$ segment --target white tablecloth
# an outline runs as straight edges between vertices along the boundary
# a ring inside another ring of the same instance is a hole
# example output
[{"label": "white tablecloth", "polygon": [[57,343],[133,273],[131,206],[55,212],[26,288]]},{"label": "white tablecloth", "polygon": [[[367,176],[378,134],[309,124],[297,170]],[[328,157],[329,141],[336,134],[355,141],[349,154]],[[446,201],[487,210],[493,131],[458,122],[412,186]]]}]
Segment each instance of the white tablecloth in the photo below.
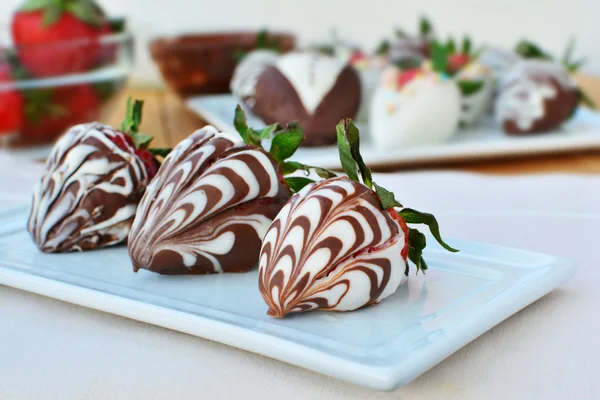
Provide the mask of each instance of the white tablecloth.
[{"label": "white tablecloth", "polygon": [[[514,177],[497,177],[456,173],[427,173],[377,175],[379,183],[394,190],[405,205],[433,212],[438,216],[445,236],[466,238],[571,257],[579,263],[579,271],[574,279],[485,334],[407,386],[395,392],[382,393],[348,384],[273,360],[194,337],[0,286],[0,399],[128,399],[278,399],[445,399],[596,399],[600,394],[600,291],[596,285],[600,284],[600,177],[557,175]],[[0,157],[0,208],[28,201],[30,188],[41,169]]]}]

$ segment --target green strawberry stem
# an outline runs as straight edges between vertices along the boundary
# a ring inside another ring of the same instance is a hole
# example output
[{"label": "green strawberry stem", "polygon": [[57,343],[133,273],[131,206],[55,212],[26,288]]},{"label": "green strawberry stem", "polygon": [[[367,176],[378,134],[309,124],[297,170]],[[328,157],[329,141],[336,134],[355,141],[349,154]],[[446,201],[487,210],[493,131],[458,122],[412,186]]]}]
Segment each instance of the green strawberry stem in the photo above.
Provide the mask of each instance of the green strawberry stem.
[{"label": "green strawberry stem", "polygon": [[456,82],[462,95],[465,97],[467,97],[479,92],[484,87],[485,83],[483,80],[460,80],[459,78]]},{"label": "green strawberry stem", "polygon": [[[338,141],[338,148],[340,156],[340,161],[345,172],[350,179],[364,184],[375,191],[379,198],[384,209],[401,208],[399,215],[409,224],[422,224],[427,225],[431,233],[441,246],[452,253],[458,251],[444,242],[441,236],[438,222],[432,214],[425,213],[409,208],[404,208],[392,192],[378,185],[373,181],[372,172],[366,165],[360,153],[360,132],[351,119],[341,120],[336,128]],[[416,266],[418,272],[427,270],[427,265],[422,255],[423,250],[426,246],[426,237],[416,229],[409,227],[409,258]]]},{"label": "green strawberry stem", "polygon": [[97,3],[92,0],[28,0],[20,9],[20,11],[28,12],[39,11],[43,11],[42,23],[45,28],[49,27],[59,21],[60,18],[64,12],[70,13],[85,23],[99,28],[105,21],[105,14]]},{"label": "green strawberry stem", "polygon": [[144,101],[140,100],[133,100],[130,96],[127,101],[125,118],[121,125],[121,131],[125,134],[129,136],[132,140],[136,149],[145,149],[150,151],[155,157],[158,156],[165,157],[170,153],[172,149],[166,148],[150,148],[150,145],[153,139],[153,136],[138,132],[142,122],[142,118]]},{"label": "green strawberry stem", "polygon": [[433,33],[433,28],[432,24],[428,18],[424,16],[423,15],[420,19],[419,26],[419,31],[420,35],[422,38],[426,38],[432,35]]},{"label": "green strawberry stem", "polygon": [[138,132],[141,124],[143,107],[144,102],[141,100],[133,100],[130,96],[127,101],[126,112],[124,121],[122,122],[121,129],[122,132],[130,135]]},{"label": "green strawberry stem", "polygon": [[[269,50],[277,53],[281,53],[281,48],[280,39],[276,37],[272,37],[269,33],[267,29],[261,29],[257,34],[255,44],[255,49]],[[242,59],[249,53],[242,50],[236,50],[233,54],[234,60],[238,63],[242,61]]]},{"label": "green strawberry stem", "polygon": [[445,74],[449,74],[449,63],[448,59],[450,52],[447,47],[436,41],[433,41],[431,45],[431,58],[432,66],[433,70],[439,73]]},{"label": "green strawberry stem", "polygon": [[[269,153],[280,166],[285,179],[292,192],[298,192],[307,185],[315,181],[308,177],[312,171],[320,177],[324,179],[335,177],[336,174],[326,169],[307,165],[294,161],[288,159],[293,156],[305,138],[304,133],[298,123],[294,121],[287,124],[285,128],[278,124],[270,125],[261,130],[256,130],[248,126],[246,115],[242,108],[238,105],[235,111],[234,126],[244,142],[253,146],[262,147],[262,140],[272,139]],[[305,172],[306,177],[288,176],[299,171]]]}]

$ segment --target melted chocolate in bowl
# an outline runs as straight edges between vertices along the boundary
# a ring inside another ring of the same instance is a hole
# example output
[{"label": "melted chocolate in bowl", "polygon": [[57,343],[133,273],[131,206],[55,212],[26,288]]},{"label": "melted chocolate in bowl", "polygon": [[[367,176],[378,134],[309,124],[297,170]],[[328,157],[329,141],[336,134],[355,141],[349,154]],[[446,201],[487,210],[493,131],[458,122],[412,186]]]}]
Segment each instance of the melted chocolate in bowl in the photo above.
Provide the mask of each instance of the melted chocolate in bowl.
[{"label": "melted chocolate in bowl", "polygon": [[[158,38],[150,43],[150,52],[153,59],[157,64],[163,77],[168,83],[180,96],[185,97],[201,94],[217,94],[229,92],[229,84],[238,61],[236,56],[241,52],[249,52],[257,48],[257,32],[223,32],[192,35],[185,35],[172,38]],[[278,41],[281,52],[285,53],[294,49],[296,45],[296,37],[287,33],[274,33],[269,35],[268,41]]]}]

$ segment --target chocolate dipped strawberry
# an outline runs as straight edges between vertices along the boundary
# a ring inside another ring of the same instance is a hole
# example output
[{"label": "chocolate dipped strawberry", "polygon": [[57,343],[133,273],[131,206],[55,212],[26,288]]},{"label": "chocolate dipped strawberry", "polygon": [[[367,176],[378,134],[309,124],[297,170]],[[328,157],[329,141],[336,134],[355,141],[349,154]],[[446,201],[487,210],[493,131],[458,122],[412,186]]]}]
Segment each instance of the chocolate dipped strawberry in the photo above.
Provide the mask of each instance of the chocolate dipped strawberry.
[{"label": "chocolate dipped strawberry", "polygon": [[572,116],[576,108],[583,98],[568,70],[559,64],[548,60],[525,60],[516,64],[505,76],[500,84],[498,97],[495,106],[496,118],[506,132],[512,134],[537,133],[555,129]]},{"label": "chocolate dipped strawberry", "polygon": [[[128,235],[138,203],[153,174],[158,162],[154,157],[150,160],[145,157],[151,137],[138,133],[137,129],[141,121],[141,102],[128,103],[128,113],[121,130],[95,122],[74,126],[58,140],[47,160],[45,172],[35,189],[28,224],[28,230],[37,246],[47,253],[90,250],[122,243]],[[165,155],[165,150],[157,149],[158,153]]]},{"label": "chocolate dipped strawberry", "polygon": [[406,208],[396,201],[394,194],[374,183],[369,169],[365,165],[359,152],[359,133],[350,119],[338,124],[338,143],[341,162],[348,177],[338,177],[311,184],[293,196],[271,224],[264,239],[259,258],[259,290],[268,306],[268,316],[283,317],[288,314],[313,310],[350,311],[378,303],[395,292],[409,271],[409,260],[415,264],[417,271],[428,269],[422,255],[426,242],[425,236],[416,229],[407,227],[408,223],[423,223],[428,225],[437,241],[449,251],[457,251],[443,242],[434,216]]},{"label": "chocolate dipped strawberry", "polygon": [[459,47],[451,37],[444,45],[434,41],[431,46],[432,62],[437,64],[437,69],[445,72],[455,80],[461,92],[461,108],[460,123],[464,126],[473,125],[490,107],[494,92],[494,76],[490,68],[478,60],[479,52],[474,52],[470,37],[465,36]]},{"label": "chocolate dipped strawberry", "polygon": [[14,13],[12,21],[12,33],[13,41],[18,49],[18,56],[21,62],[32,75],[39,77],[56,76],[86,71],[94,65],[101,51],[101,46],[98,39],[106,30],[108,23],[100,7],[93,0],[28,0]]},{"label": "chocolate dipped strawberry", "polygon": [[431,23],[426,17],[421,17],[419,25],[419,33],[416,35],[412,35],[401,29],[396,29],[395,39],[390,42],[384,41],[380,47],[379,52],[385,51],[389,59],[390,63],[396,65],[401,68],[417,68],[431,56],[430,46],[435,37],[435,33]]},{"label": "chocolate dipped strawberry", "polygon": [[499,84],[498,95],[495,105],[496,118],[502,125],[506,133],[514,134],[540,133],[555,129],[573,116],[578,106],[582,103],[591,108],[595,108],[594,104],[577,85],[572,75],[584,64],[585,59],[573,59],[573,54],[575,42],[571,40],[562,58],[558,61],[550,54],[534,43],[523,39],[517,44],[515,51],[525,59],[516,63],[511,68],[503,77]]},{"label": "chocolate dipped strawberry", "polygon": [[279,57],[279,53],[272,50],[264,49],[259,49],[249,53],[239,62],[234,71],[230,84],[230,89],[233,95],[237,97],[245,103],[249,102],[250,107],[253,104],[251,100],[255,93],[256,83],[259,77],[264,71],[268,67],[274,64]]},{"label": "chocolate dipped strawberry", "polygon": [[[235,125],[243,140],[237,135],[219,132],[214,127],[208,126],[194,133],[175,147],[166,159],[141,200],[129,238],[129,251],[135,271],[144,269],[163,274],[204,274],[228,272],[246,272],[256,264],[262,239],[271,222],[293,193],[312,181],[304,177],[283,177],[295,171],[314,169],[288,160],[305,137],[297,124],[290,124],[284,129],[276,124],[258,132],[247,126],[243,111],[237,107]],[[272,144],[269,153],[260,146],[261,140],[272,137]],[[317,173],[324,176],[333,176],[328,171],[316,169]]]},{"label": "chocolate dipped strawberry", "polygon": [[404,146],[415,146],[441,142],[451,137],[457,131],[461,109],[461,95],[456,83],[445,74],[426,67],[402,70],[392,65],[383,73],[381,82],[373,97],[369,119],[371,136],[377,148],[382,149]]},{"label": "chocolate dipped strawberry", "polygon": [[256,81],[252,96],[245,101],[266,124],[283,123],[292,120],[298,121],[306,135],[305,146],[317,146],[335,143],[335,124],[341,118],[354,117],[358,111],[361,99],[361,86],[359,77],[354,68],[339,59],[316,52],[294,52],[280,56],[273,65],[268,66],[260,75]]}]

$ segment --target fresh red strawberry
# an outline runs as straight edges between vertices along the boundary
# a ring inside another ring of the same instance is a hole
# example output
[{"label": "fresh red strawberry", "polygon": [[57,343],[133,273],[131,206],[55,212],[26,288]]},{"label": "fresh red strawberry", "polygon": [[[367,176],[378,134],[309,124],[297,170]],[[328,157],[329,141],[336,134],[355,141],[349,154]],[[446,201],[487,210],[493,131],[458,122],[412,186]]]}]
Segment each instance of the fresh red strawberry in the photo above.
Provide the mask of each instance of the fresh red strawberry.
[{"label": "fresh red strawberry", "polygon": [[120,132],[122,134],[118,136],[110,139],[118,146],[118,147],[124,151],[131,151],[131,149],[135,149],[135,146],[131,137],[128,135],[124,133]]},{"label": "fresh red strawberry", "polygon": [[448,69],[451,74],[459,70],[463,67],[470,61],[471,57],[468,54],[458,53],[448,55]]},{"label": "fresh red strawberry", "polygon": [[421,70],[417,68],[415,69],[409,69],[402,71],[398,77],[398,85],[400,88],[402,87],[411,81],[418,75]]},{"label": "fresh red strawberry", "polygon": [[409,230],[407,225],[405,221],[398,213],[394,208],[388,208],[387,211],[390,215],[400,226],[404,234],[405,238],[405,245],[402,250],[401,255],[405,261],[406,259],[407,261],[409,247],[408,243],[409,237]]},{"label": "fresh red strawberry", "polygon": [[81,123],[97,120],[101,109],[101,103],[91,86],[86,84],[58,88],[52,91],[46,90],[31,90],[25,93],[27,103],[25,121],[22,131],[24,139],[31,142],[47,141],[56,137],[72,126]]},{"label": "fresh red strawberry", "polygon": [[101,48],[98,42],[98,38],[108,24],[102,10],[91,0],[29,0],[13,15],[12,24],[12,31],[13,41],[18,49],[18,56],[24,66],[32,75],[40,77],[55,76],[86,71],[97,61]]},{"label": "fresh red strawberry", "polygon": [[157,172],[159,167],[159,163],[154,156],[149,150],[145,149],[136,149],[135,153],[141,160],[146,168],[148,175],[149,179],[151,179],[155,176]]},{"label": "fresh red strawberry", "polygon": [[359,62],[365,59],[367,57],[366,56],[362,51],[358,50],[354,50],[351,55],[349,61],[350,64],[354,64]]},{"label": "fresh red strawberry", "polygon": [[[15,89],[9,86],[13,81],[10,65],[6,63],[0,63],[0,135],[10,133],[17,132],[21,129],[22,123],[22,116],[24,108],[24,101],[20,93]],[[5,85],[5,89],[1,87]]]}]

